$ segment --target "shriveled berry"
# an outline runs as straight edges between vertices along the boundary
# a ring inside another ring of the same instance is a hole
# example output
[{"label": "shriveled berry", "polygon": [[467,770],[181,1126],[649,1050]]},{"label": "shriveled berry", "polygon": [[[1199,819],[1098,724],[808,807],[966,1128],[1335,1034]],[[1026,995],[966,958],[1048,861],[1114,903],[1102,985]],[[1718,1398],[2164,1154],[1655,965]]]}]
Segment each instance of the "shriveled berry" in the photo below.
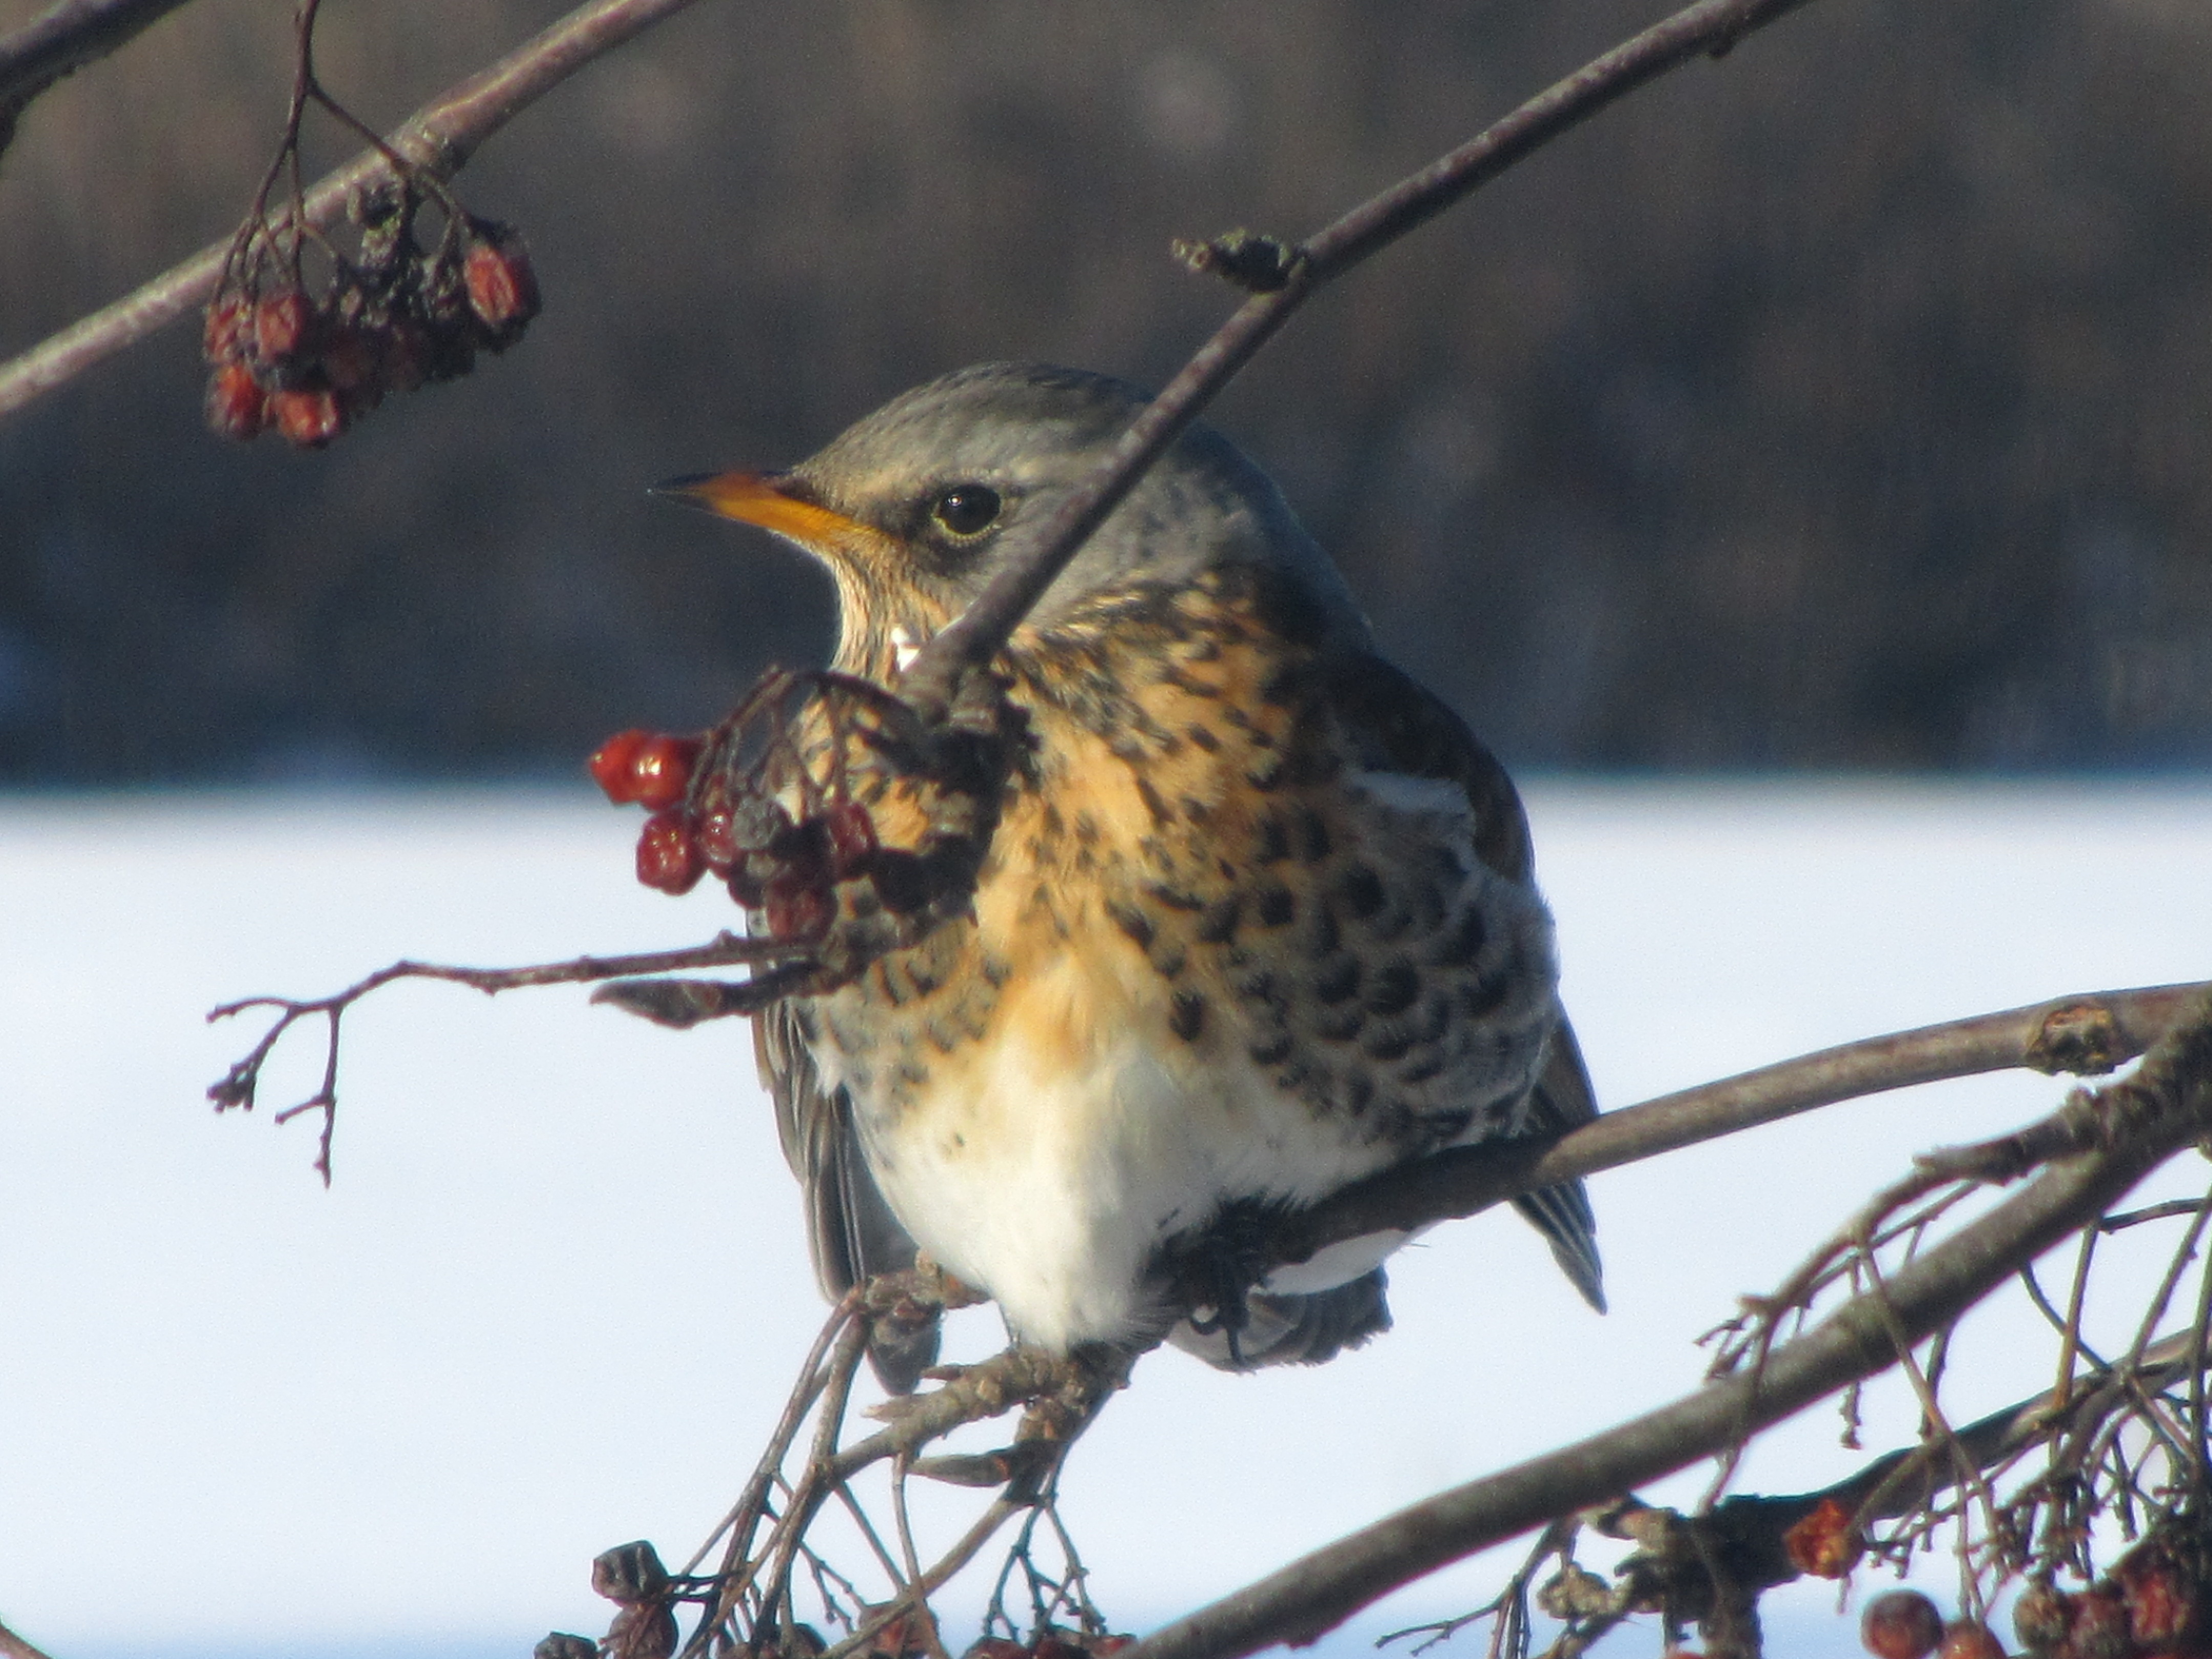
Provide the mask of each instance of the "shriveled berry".
[{"label": "shriveled berry", "polygon": [[1944,1621],[1939,1609],[1929,1597],[1916,1590],[1899,1589],[1873,1597],[1863,1612],[1860,1638],[1867,1651],[1881,1659],[1928,1659],[1943,1638]]},{"label": "shriveled berry", "polygon": [[250,307],[243,299],[231,295],[219,297],[210,301],[204,313],[203,341],[204,356],[210,363],[226,363],[240,356],[245,349],[245,333],[251,321]]},{"label": "shriveled berry", "polygon": [[605,1644],[609,1659],[671,1659],[678,1644],[679,1626],[672,1607],[664,1602],[625,1606],[612,1622]]},{"label": "shriveled berry", "polygon": [[325,380],[340,393],[357,393],[378,383],[380,371],[379,351],[370,337],[356,328],[337,328],[322,343],[317,362]]},{"label": "shriveled berry", "polygon": [[1972,1621],[1958,1621],[1948,1626],[1937,1652],[1938,1659],[2008,1659],[2002,1645],[1985,1625]]},{"label": "shriveled berry", "polygon": [[962,1656],[962,1659],[1023,1659],[1027,1650],[1022,1644],[1008,1638],[985,1637],[972,1644]]},{"label": "shriveled berry", "polygon": [[2029,1653],[2039,1655],[2053,1652],[2065,1641],[2073,1620],[2072,1597],[2045,1580],[2028,1583],[2014,1602],[2012,1616],[2016,1638]]},{"label": "shriveled berry", "polygon": [[211,428],[221,435],[250,441],[265,428],[268,415],[266,393],[244,362],[234,360],[220,364],[210,375],[206,395],[206,416]]},{"label": "shriveled berry", "polygon": [[2200,1591],[2193,1577],[2160,1538],[2155,1535],[2123,1558],[2115,1566],[2112,1578],[2127,1608],[2130,1632],[2136,1644],[2148,1650],[2168,1650],[2187,1644],[2199,1623]]},{"label": "shriveled berry", "polygon": [[691,770],[702,746],[699,739],[655,732],[647,736],[634,752],[631,761],[631,799],[653,810],[674,805],[684,797],[690,782]]},{"label": "shriveled berry", "polygon": [[463,277],[470,308],[484,329],[483,343],[495,352],[513,343],[540,308],[540,298],[533,270],[520,239],[503,229],[471,246],[463,261]]},{"label": "shriveled berry", "polygon": [[1838,1579],[1850,1570],[1861,1552],[1861,1543],[1850,1525],[1850,1515],[1833,1498],[1823,1498],[1813,1511],[1787,1529],[1783,1538],[1789,1559],[1802,1574]]},{"label": "shriveled berry", "polygon": [[347,416],[336,393],[326,387],[277,391],[268,398],[268,412],[270,422],[289,442],[303,448],[321,448],[335,440],[344,429]]},{"label": "shriveled berry", "polygon": [[2135,1650],[2127,1607],[2118,1595],[2110,1589],[2100,1587],[2084,1590],[2073,1596],[2067,1646],[2076,1659],[2130,1659]]},{"label": "shriveled berry", "polygon": [[286,362],[304,347],[313,324],[313,312],[304,295],[296,289],[285,289],[266,296],[255,304],[253,314],[253,349],[263,362],[273,365]]},{"label": "shriveled berry", "polygon": [[674,896],[688,892],[699,880],[706,867],[684,815],[678,808],[659,811],[648,819],[640,835],[635,854],[637,879],[642,884]]},{"label": "shriveled berry", "polygon": [[830,805],[820,816],[826,840],[830,870],[834,879],[844,880],[860,870],[877,852],[878,843],[872,818],[866,807],[849,802]]},{"label": "shriveled berry", "polygon": [[624,730],[605,740],[586,762],[588,771],[611,802],[626,805],[635,800],[632,766],[636,753],[653,734],[639,727]]},{"label": "shriveled berry", "polygon": [[732,812],[726,805],[709,806],[697,814],[695,825],[695,839],[709,868],[724,875],[732,871],[744,854],[735,842]]},{"label": "shriveled berry", "polygon": [[781,878],[766,885],[762,904],[770,937],[781,940],[814,939],[826,932],[834,914],[834,903],[830,895],[817,886]]}]

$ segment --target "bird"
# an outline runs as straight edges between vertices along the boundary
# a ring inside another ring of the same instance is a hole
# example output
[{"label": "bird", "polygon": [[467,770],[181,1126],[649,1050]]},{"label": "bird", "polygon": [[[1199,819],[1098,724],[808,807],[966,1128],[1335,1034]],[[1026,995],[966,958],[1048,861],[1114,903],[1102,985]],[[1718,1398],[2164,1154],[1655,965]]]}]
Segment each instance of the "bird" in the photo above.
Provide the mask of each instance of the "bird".
[{"label": "bird", "polygon": [[[1154,465],[1047,589],[994,664],[1026,729],[967,910],[834,991],[787,999],[755,1017],[756,1055],[805,1206],[813,1261],[827,1295],[923,1259],[994,1299],[1015,1339],[1057,1353],[1172,1343],[1226,1370],[1328,1359],[1389,1328],[1384,1260],[1408,1235],[1378,1234],[1237,1283],[1239,1229],[1444,1149],[1572,1128],[1596,1114],[1589,1074],[1559,1002],[1553,923],[1534,881],[1527,817],[1507,772],[1448,706],[1385,658],[1344,579],[1262,471],[1210,427],[1192,425]],[[1032,527],[1089,473],[1150,398],[1118,379],[1032,362],[964,368],[898,396],[789,471],[689,475],[660,492],[794,543],[833,579],[840,617],[833,668],[894,690],[915,652],[965,610]],[[1516,1199],[1581,1296],[1604,1310],[1594,1213],[1580,1182]],[[888,1389],[909,1392],[938,1354],[935,1323],[879,1335],[871,1358]],[[1227,1276],[1211,1308],[1177,1303],[1166,1264],[1216,1245]]]}]

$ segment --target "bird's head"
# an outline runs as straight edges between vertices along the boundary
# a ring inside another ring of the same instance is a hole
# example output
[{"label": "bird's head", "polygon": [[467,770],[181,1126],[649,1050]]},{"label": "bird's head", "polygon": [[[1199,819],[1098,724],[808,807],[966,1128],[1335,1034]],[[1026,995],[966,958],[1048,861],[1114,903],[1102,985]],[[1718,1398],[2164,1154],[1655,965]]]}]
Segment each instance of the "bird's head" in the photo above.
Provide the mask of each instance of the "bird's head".
[{"label": "bird's head", "polygon": [[[783,472],[704,475],[671,481],[659,492],[782,536],[821,560],[836,580],[842,616],[841,665],[881,676],[966,608],[1065,495],[1096,465],[1146,401],[1144,392],[1105,376],[1033,364],[988,364],[961,370],[905,393],[853,426],[811,459]],[[1053,584],[1024,626],[1033,637],[1087,604],[1152,586],[1175,587],[1215,567],[1262,566],[1286,579],[1328,629],[1358,635],[1364,628],[1338,574],[1264,475],[1217,433],[1194,427],[1157,463]]]}]

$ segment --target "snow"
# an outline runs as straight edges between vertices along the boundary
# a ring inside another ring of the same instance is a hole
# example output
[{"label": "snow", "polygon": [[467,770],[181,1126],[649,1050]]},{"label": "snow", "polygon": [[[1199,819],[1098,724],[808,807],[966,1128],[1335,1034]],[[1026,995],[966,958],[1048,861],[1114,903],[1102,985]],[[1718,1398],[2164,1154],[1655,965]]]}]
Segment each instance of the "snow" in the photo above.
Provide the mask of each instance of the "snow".
[{"label": "snow", "polygon": [[[289,1038],[253,1115],[210,1115],[203,1092],[264,1027],[260,1015],[208,1025],[207,1009],[248,993],[324,994],[399,956],[490,965],[698,941],[729,920],[710,890],[674,904],[630,881],[631,815],[554,793],[15,798],[0,810],[0,1619],[63,1659],[146,1653],[522,1655],[547,1628],[604,1629],[585,1571],[598,1550],[641,1535],[679,1561],[731,1501],[820,1317],[793,1190],[738,1024],[675,1035],[591,1006],[571,987],[487,999],[457,987],[398,984],[347,1018],[333,1188],[313,1177],[313,1122],[271,1127],[269,1110],[313,1091],[321,1062],[316,1031]],[[1173,1353],[1150,1358],[1074,1457],[1065,1508],[1109,1613],[1134,1626],[1170,1617],[1437,1488],[1588,1433],[1696,1385],[1705,1358],[1693,1339],[1788,1268],[1917,1149],[2006,1128],[2057,1103],[2063,1082],[2011,1073],[1844,1105],[1595,1180],[1613,1314],[1589,1315],[1510,1215],[1445,1227],[1393,1264],[1395,1333],[1322,1370],[1229,1378]],[[2041,784],[1540,782],[1529,791],[1541,872],[1559,919],[1570,1004],[1602,1098],[1611,1106],[1853,1037],[2091,989],[2212,976],[2212,784],[2104,781]],[[2043,1386],[2050,1355],[2014,1299],[1968,1322],[1948,1385],[1966,1415]],[[1739,1488],[1800,1491],[1856,1465],[1819,1411],[1759,1447]],[[1504,1551],[1403,1593],[1362,1629],[1451,1612],[1485,1600],[1507,1568]],[[1854,1647],[1820,1586],[1770,1601],[1798,1652]],[[1896,1389],[1869,1398],[1870,1449],[1911,1433],[1912,1408]],[[1710,1474],[1693,1469],[1644,1495],[1689,1502]],[[970,1498],[932,1494],[924,1525],[950,1526]],[[957,1332],[971,1356],[995,1334],[982,1310]]]}]

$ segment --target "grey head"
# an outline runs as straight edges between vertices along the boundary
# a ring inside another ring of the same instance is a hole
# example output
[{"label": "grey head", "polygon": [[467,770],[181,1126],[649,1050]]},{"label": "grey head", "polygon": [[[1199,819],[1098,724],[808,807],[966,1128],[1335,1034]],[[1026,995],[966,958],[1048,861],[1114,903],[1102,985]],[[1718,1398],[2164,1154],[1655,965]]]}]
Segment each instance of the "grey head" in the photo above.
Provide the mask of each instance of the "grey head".
[{"label": "grey head", "polygon": [[[918,641],[963,611],[1066,493],[1095,466],[1149,398],[1142,391],[1108,376],[1032,363],[1001,362],[966,368],[901,394],[787,472],[686,479],[666,488],[685,500],[775,531],[819,557],[837,580],[844,616],[846,661],[896,627]],[[1151,586],[1176,586],[1221,566],[1261,566],[1288,583],[1333,635],[1348,645],[1365,644],[1367,627],[1340,576],[1264,473],[1215,431],[1194,426],[1154,465],[1047,592],[1025,626],[1043,632],[1085,602]]]}]

